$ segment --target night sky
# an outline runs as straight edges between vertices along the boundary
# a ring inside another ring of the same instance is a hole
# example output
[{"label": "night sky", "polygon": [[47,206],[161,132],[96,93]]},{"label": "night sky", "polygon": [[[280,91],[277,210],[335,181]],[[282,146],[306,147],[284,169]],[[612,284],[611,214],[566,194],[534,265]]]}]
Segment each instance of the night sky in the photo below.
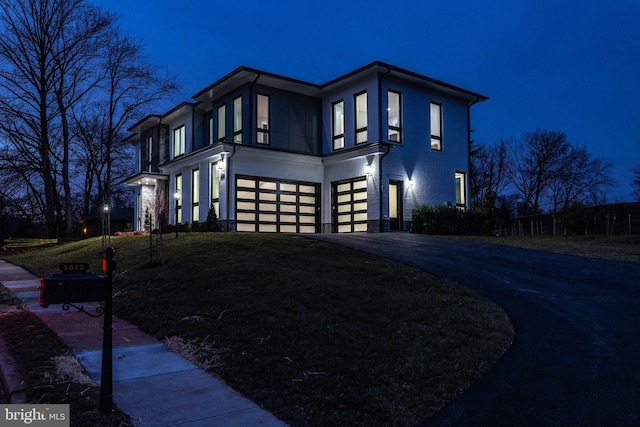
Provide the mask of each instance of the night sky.
[{"label": "night sky", "polygon": [[617,185],[608,198],[610,202],[630,201],[630,168],[640,167],[640,4],[638,0],[528,0],[437,0],[340,0],[91,0],[97,4],[120,15],[123,30],[142,42],[150,62],[178,76],[183,84],[182,97],[168,101],[157,113],[162,113],[242,65],[314,83],[323,83],[377,60],[383,61],[488,96],[489,100],[472,108],[472,126],[475,140],[488,145],[538,129],[563,130],[573,145],[586,145],[591,154],[613,160]]}]

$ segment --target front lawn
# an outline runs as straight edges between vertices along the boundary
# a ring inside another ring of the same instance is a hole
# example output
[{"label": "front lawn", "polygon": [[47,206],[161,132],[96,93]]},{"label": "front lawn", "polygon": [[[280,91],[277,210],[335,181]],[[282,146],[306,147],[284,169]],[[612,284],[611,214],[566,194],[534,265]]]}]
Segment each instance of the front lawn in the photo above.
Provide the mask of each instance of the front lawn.
[{"label": "front lawn", "polygon": [[[401,264],[326,243],[289,235],[225,233],[183,233],[163,236],[165,267],[160,266],[160,244],[158,236],[153,236],[153,252],[149,254],[150,236],[110,237],[116,252],[117,265],[114,281],[114,313],[160,339],[185,345],[188,355],[231,386],[291,425],[412,425],[422,421],[473,383],[506,351],[513,339],[513,328],[504,310],[465,288]],[[41,277],[55,272],[61,262],[88,261],[96,273],[101,267],[101,239],[92,239],[5,258],[10,262],[22,265]]]}]

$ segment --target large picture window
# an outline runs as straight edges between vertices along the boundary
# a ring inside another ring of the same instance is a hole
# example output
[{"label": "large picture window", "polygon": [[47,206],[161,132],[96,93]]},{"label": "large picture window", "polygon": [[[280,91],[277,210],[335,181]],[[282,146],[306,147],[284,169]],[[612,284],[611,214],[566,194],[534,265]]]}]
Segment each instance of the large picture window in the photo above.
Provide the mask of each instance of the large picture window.
[{"label": "large picture window", "polygon": [[401,136],[401,93],[389,89],[388,94],[388,105],[387,109],[388,113],[388,140],[391,142],[396,142],[400,143],[402,141]]},{"label": "large picture window", "polygon": [[233,142],[240,144],[242,143],[242,97],[240,96],[235,98],[233,102]]},{"label": "large picture window", "polygon": [[174,158],[184,154],[185,152],[185,126],[180,126],[174,130]]},{"label": "large picture window", "polygon": [[367,109],[367,93],[363,92],[355,96],[355,109],[356,139],[356,144],[364,143],[367,142],[368,137],[367,126],[368,122]]},{"label": "large picture window", "polygon": [[333,149],[336,150],[344,148],[344,103],[341,99],[341,101],[335,102],[332,107],[332,117],[333,139]]},{"label": "large picture window", "polygon": [[433,150],[442,151],[442,106],[440,103],[432,102],[430,104],[430,115],[431,149]]},{"label": "large picture window", "polygon": [[225,105],[221,105],[221,106],[217,108],[217,141],[221,141],[225,140],[226,136],[226,109]]},{"label": "large picture window", "polygon": [[267,95],[257,94],[257,143],[262,144],[269,144],[269,132],[270,128],[269,117],[269,96]]}]

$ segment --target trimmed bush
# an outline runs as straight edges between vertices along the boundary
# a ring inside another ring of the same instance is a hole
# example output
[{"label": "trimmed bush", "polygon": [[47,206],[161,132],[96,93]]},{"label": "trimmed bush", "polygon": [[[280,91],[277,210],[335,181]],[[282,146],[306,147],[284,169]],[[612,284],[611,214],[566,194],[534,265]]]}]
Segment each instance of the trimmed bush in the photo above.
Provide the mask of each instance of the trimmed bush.
[{"label": "trimmed bush", "polygon": [[423,205],[412,210],[412,232],[422,234],[457,235],[484,235],[489,233],[489,224],[487,212],[477,210],[469,211],[463,210],[455,207],[445,206],[431,206]]}]

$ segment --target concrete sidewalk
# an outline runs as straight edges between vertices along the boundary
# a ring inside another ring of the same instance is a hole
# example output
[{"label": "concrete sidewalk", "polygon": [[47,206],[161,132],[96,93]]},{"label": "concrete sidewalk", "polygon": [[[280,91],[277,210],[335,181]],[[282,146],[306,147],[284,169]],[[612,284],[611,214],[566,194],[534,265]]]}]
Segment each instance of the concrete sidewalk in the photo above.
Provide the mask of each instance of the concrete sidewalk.
[{"label": "concrete sidewalk", "polygon": [[[133,325],[113,317],[113,383],[114,403],[123,411],[129,415],[137,426],[286,426],[269,413],[228,387],[224,383],[168,350],[165,346]],[[52,305],[45,309],[39,306],[39,279],[22,268],[0,260],[0,283],[9,289],[19,298],[72,348],[76,356],[94,380],[99,384],[102,353],[103,317],[94,318],[74,310],[63,311],[60,305]]]}]

